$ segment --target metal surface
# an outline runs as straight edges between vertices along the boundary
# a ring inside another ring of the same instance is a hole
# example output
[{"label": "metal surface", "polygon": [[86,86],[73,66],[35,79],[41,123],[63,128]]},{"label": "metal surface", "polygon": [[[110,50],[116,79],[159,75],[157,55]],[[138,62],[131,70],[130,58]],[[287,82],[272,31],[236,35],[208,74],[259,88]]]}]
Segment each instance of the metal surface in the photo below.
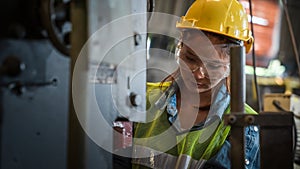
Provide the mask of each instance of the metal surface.
[{"label": "metal surface", "polygon": [[245,93],[245,69],[244,71],[245,63],[245,51],[244,47],[236,46],[230,48],[230,60],[231,68],[230,72],[231,72],[230,76],[231,82],[230,81],[231,89],[231,100],[232,98],[231,105],[231,113],[244,113]]},{"label": "metal surface", "polygon": [[[131,121],[145,121],[146,116],[145,109],[146,102],[145,98],[146,84],[146,42],[147,20],[147,14],[145,13],[147,9],[147,0],[127,0],[125,1],[105,1],[101,2],[97,1],[90,1],[88,11],[88,34],[90,42],[88,44],[89,61],[90,67],[98,67],[95,78],[100,79],[99,75],[104,74],[110,80],[102,81],[103,87],[110,83],[111,88],[110,90],[114,100],[106,100],[119,112],[115,112],[113,119],[107,119],[110,121],[119,116],[127,118]],[[102,64],[113,65],[110,72],[101,70],[101,66]],[[138,106],[134,103],[131,97],[132,93],[142,99],[140,100]],[[90,71],[90,77],[94,77],[94,71]],[[102,87],[101,85],[97,85],[97,87]]]},{"label": "metal surface", "polygon": [[[48,40],[26,40],[0,39],[0,57],[1,61],[11,54],[18,57],[27,67],[18,76],[12,77],[1,77],[1,83],[7,84],[18,81],[21,85],[24,84],[21,95],[17,95],[13,92],[13,88],[1,87],[1,103],[2,107],[1,114],[2,118],[1,127],[1,169],[14,169],[23,168],[38,169],[42,168],[47,169],[65,169],[66,165],[67,129],[68,96],[69,76],[69,60],[58,53],[56,51]],[[53,79],[57,79],[57,86],[49,85],[35,86],[42,83],[51,81]]]},{"label": "metal surface", "polygon": [[[225,117],[225,124],[233,124],[231,128],[242,128],[246,126],[253,125],[259,126],[260,138],[260,168],[263,169],[283,169],[281,168],[291,169],[293,168],[294,152],[293,142],[294,136],[294,121],[292,112],[262,112],[258,115],[237,114],[228,116]],[[241,162],[236,161],[236,156],[233,161],[233,167],[234,167]],[[231,147],[238,147],[244,144],[240,143],[234,143]],[[232,116],[236,117],[233,123],[232,121]],[[240,167],[244,169],[244,166]]]},{"label": "metal surface", "polygon": [[41,1],[40,2],[40,15],[42,19],[41,20],[45,29],[47,32],[48,37],[52,43],[57,49],[58,51],[67,56],[71,55],[70,54],[70,35],[72,27],[70,20],[70,0],[59,0],[61,1],[53,0],[43,0]]},{"label": "metal surface", "polygon": [[[238,169],[245,168],[245,162],[244,127],[251,125],[256,125],[260,127],[260,168],[265,169],[274,168],[278,169],[285,168],[293,168],[293,123],[293,113],[261,113],[258,115],[252,115],[244,114],[245,95],[245,75],[244,71],[245,59],[245,53],[243,47],[235,47],[230,50],[231,58],[231,114],[226,116],[225,117],[225,123],[231,125],[231,134],[230,138],[231,148],[231,169]],[[284,154],[284,156],[280,156],[277,154]]]},{"label": "metal surface", "polygon": [[[1,87],[0,94],[1,155],[0,168],[7,169],[17,169],[21,168],[30,169],[72,169],[81,168],[95,169],[112,167],[112,155],[97,145],[94,141],[87,137],[79,123],[72,105],[68,108],[69,100],[70,58],[63,57],[50,42],[40,19],[39,11],[41,6],[40,0],[12,0],[1,2],[0,18],[1,22],[0,33],[0,63],[11,64],[5,63],[5,59],[11,56],[16,57],[26,66],[21,72],[17,70],[16,76],[1,76],[1,84],[6,84]],[[87,26],[91,28],[91,33],[114,20],[134,12],[144,11],[144,1],[88,0],[90,1],[75,0],[71,1],[73,13],[72,24],[77,25],[72,27],[73,31],[72,54],[71,65],[74,65],[82,46],[86,41],[88,35]],[[254,124],[262,124],[267,123],[265,129],[269,131],[261,135],[267,135],[267,139],[262,139],[263,150],[272,163],[261,164],[267,169],[267,165],[274,165],[268,168],[290,168],[291,153],[289,120],[280,115],[275,117],[271,116],[264,119],[254,116]],[[95,89],[99,104],[107,120],[112,122],[119,113],[112,105],[111,85],[116,84],[120,79],[128,82],[128,77],[116,79],[111,73],[115,70],[100,66],[99,74],[103,68],[107,70],[96,82]],[[295,75],[296,64],[291,41],[288,31],[287,23],[282,22],[281,48],[279,56],[286,60],[287,71],[289,75]],[[188,7],[194,0],[180,1],[166,0],[168,1],[156,1],[154,9],[155,12],[165,12],[179,16],[183,15]],[[143,48],[144,36],[139,30],[135,30],[124,44],[132,44],[124,48],[127,52],[132,49],[137,50]],[[300,0],[287,0],[290,18],[294,30],[299,30],[298,18],[299,14]],[[174,61],[173,57],[152,56],[152,65],[170,68],[170,62]],[[137,84],[125,93],[116,96],[134,96],[133,98],[127,97],[122,100],[132,100],[133,105],[140,105],[139,95],[133,89],[141,84]],[[161,23],[160,18],[151,18],[151,14],[148,18],[153,24],[147,25],[153,29],[159,29],[173,25],[168,22]],[[88,70],[92,69],[92,63],[88,60],[84,60],[82,64],[84,68],[82,76],[86,81],[90,81]],[[107,57],[107,63],[117,66],[119,64],[110,60],[110,56],[120,56],[117,47]],[[90,2],[91,10],[98,15],[90,15],[88,22],[86,8],[81,8]],[[237,114],[232,121],[243,121],[239,125],[244,126],[250,123],[245,123],[243,118],[239,118]],[[18,86],[17,83],[22,85],[17,90],[23,91],[17,96],[14,89],[6,86]],[[163,40],[153,45],[164,49],[165,40]],[[84,90],[89,88],[83,84],[82,99],[88,100]],[[294,31],[296,39],[299,39],[299,31]],[[100,41],[95,49],[108,41]],[[107,33],[107,38],[116,33],[112,31]],[[122,73],[117,76],[124,76],[122,72],[125,68],[117,70]],[[107,132],[103,137],[110,137],[111,133]],[[155,71],[153,79],[159,79]],[[276,129],[276,134],[272,133],[271,129]],[[51,84],[56,79],[56,85]],[[135,24],[130,28],[137,28]],[[67,112],[71,111],[70,118]],[[101,48],[97,48],[100,53]],[[129,102],[126,106],[131,105]],[[128,53],[120,53],[124,55]]]},{"label": "metal surface", "polygon": [[[231,80],[230,84],[231,98],[230,107],[231,105],[231,114],[235,115],[238,114],[243,114],[244,112],[245,96],[245,74],[244,70],[245,62],[245,51],[244,47],[237,46],[230,48],[230,61],[231,65],[230,76]],[[236,126],[234,122],[235,122],[234,116],[232,116],[232,124],[234,125],[231,129],[230,144],[231,142],[231,168],[234,169],[238,169],[245,168],[244,162],[245,156],[244,139],[244,126]]]},{"label": "metal surface", "polygon": [[[72,35],[72,48],[71,52],[72,60],[72,99],[70,119],[70,132],[68,168],[72,169],[87,168],[91,169],[102,168],[112,168],[113,134],[113,122],[119,117],[125,117],[132,121],[142,121],[145,117],[145,112],[146,70],[146,41],[147,19],[146,13],[142,14],[138,18],[130,16],[139,13],[146,12],[147,6],[146,0],[130,0],[118,1],[106,0],[102,1],[92,0],[87,1],[72,1],[71,5],[73,30]],[[123,24],[116,27],[119,22]]]},{"label": "metal surface", "polygon": [[[261,161],[260,165],[261,169],[281,169],[283,168],[288,169],[292,169],[293,167],[293,161],[294,157],[293,152],[294,152],[293,147],[293,127],[290,125],[293,123],[289,123],[285,125],[283,124],[286,119],[288,123],[289,122],[290,122],[294,119],[293,118],[292,114],[288,119],[282,118],[282,116],[281,115],[279,122],[284,125],[278,127],[274,127],[272,124],[276,122],[272,121],[270,126],[260,127],[260,149]],[[272,113],[271,117],[275,117]]]},{"label": "metal surface", "polygon": [[[85,134],[82,128],[79,123],[73,104],[72,93],[72,88],[70,87],[70,104],[69,108],[68,137],[67,162],[67,169],[80,169],[85,168],[85,154],[86,142],[85,138],[86,138]],[[82,1],[74,1],[71,5],[71,21],[74,26],[72,29],[72,35],[71,42],[72,50],[70,51],[71,59],[71,66],[70,70],[71,74],[71,78],[73,76],[74,68],[79,52],[80,53],[81,49],[87,38],[87,33],[86,26],[87,22],[86,9],[86,3]],[[87,80],[88,75],[87,74],[87,61],[83,60],[81,64],[83,65],[82,68],[83,80]],[[79,81],[80,85],[82,86],[81,90],[85,92],[86,86],[84,81]],[[82,100],[87,99],[83,93]],[[73,81],[71,81],[70,86],[73,85]],[[86,104],[83,102],[79,104]]]},{"label": "metal surface", "polygon": [[90,69],[95,69],[91,71],[94,72],[96,72],[96,76],[92,76],[90,80],[91,83],[108,84],[116,84],[117,82],[117,75],[116,73],[117,65],[112,64],[108,63],[102,63],[99,65],[90,65]]}]

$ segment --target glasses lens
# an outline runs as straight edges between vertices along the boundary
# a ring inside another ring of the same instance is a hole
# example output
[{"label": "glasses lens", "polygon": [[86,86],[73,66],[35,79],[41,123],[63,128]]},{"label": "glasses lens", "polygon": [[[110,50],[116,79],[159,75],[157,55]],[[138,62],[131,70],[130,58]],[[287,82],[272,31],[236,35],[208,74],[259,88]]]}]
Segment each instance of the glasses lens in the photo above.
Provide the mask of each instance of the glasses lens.
[{"label": "glasses lens", "polygon": [[216,44],[218,45],[206,46],[202,46],[197,49],[202,49],[197,52],[197,53],[188,48],[186,47],[188,46],[183,45],[179,55],[180,56],[179,63],[182,70],[189,71],[190,73],[194,73],[198,71],[202,70],[201,72],[206,78],[210,80],[211,84],[213,85],[217,83],[222,79],[228,76],[229,74],[230,57],[227,51],[229,51],[229,45],[227,44]]}]

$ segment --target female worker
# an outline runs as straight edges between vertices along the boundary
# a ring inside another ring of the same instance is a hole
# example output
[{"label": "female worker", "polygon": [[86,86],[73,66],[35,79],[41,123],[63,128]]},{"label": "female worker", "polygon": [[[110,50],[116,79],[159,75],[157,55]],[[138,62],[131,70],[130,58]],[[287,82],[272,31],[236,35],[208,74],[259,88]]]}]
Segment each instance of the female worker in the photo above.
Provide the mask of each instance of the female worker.
[{"label": "female worker", "polygon": [[[250,49],[253,41],[248,28],[247,16],[241,4],[236,0],[221,0],[217,1],[205,0],[196,0],[189,9],[186,14],[176,26],[182,33],[176,54],[179,67],[177,70],[160,83],[149,83],[147,88],[148,112],[147,111],[149,122],[135,124],[134,133],[134,143],[132,164],[133,168],[230,168],[230,145],[228,138],[230,135],[230,127],[225,125],[222,119],[223,115],[230,112],[229,67],[229,53],[230,47],[236,45],[245,46],[247,53]],[[258,128],[251,126],[245,128],[245,167],[250,169],[259,168],[259,153]],[[245,104],[246,113],[255,114],[255,111]]]}]

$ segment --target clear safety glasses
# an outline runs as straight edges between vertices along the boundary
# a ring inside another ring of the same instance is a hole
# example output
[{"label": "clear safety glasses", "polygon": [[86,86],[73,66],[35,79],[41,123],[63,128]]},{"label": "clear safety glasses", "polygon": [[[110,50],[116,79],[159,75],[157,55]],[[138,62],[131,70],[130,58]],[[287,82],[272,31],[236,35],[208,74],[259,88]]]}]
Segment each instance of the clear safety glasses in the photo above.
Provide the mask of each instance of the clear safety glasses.
[{"label": "clear safety glasses", "polygon": [[228,76],[229,72],[230,60],[229,55],[229,51],[232,44],[217,44],[209,46],[203,47],[199,47],[199,51],[197,51],[197,54],[191,50],[187,48],[182,50],[185,46],[183,44],[179,44],[177,48],[178,48],[176,52],[177,57],[181,63],[180,65],[182,69],[191,71],[191,73],[196,73],[194,72],[199,71],[206,76],[206,78],[212,79],[215,78],[219,79],[225,76]]},{"label": "clear safety glasses", "polygon": [[[178,62],[182,73],[191,77],[195,77],[196,73],[200,73],[200,76],[209,80],[209,88],[216,86],[221,80],[229,76],[230,70],[230,47],[231,47],[237,44],[220,44],[204,45],[200,46],[196,49],[192,49],[185,45],[181,43],[179,44],[175,54],[177,55],[177,64]],[[196,75],[199,76],[199,74]]]}]

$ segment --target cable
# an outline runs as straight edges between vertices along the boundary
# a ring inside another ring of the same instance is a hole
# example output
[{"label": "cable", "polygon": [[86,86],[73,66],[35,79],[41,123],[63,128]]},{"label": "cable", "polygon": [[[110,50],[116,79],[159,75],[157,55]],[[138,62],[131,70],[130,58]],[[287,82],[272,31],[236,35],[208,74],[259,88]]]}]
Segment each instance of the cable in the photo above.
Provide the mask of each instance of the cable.
[{"label": "cable", "polygon": [[296,58],[296,62],[298,67],[298,73],[300,77],[300,65],[299,56],[298,52],[295,38],[291,22],[287,6],[287,2],[286,0],[284,4],[283,1],[284,0],[281,0],[281,2],[283,5],[286,18],[288,26],[288,27],[290,34],[291,42],[292,40],[293,50]]},{"label": "cable", "polygon": [[[296,60],[296,61],[298,68],[298,73],[300,77],[300,64],[298,51],[294,34],[290,18],[289,13],[287,6],[287,1],[283,2],[283,0],[281,0],[282,5],[283,4],[285,15],[287,22],[289,31],[293,49]],[[295,118],[294,120],[294,124],[295,128],[294,129],[296,130],[294,136],[295,134],[295,137],[294,160],[295,163],[300,164],[300,156],[298,151],[297,153],[297,148],[299,148],[300,147],[300,143],[298,141],[298,133],[299,135],[295,121]]]},{"label": "cable", "polygon": [[[260,93],[258,86],[257,80],[256,69],[256,61],[255,50],[255,46],[253,43],[252,52],[253,69],[253,76],[254,80],[255,90],[257,97],[258,112],[259,114],[262,110],[261,102]],[[251,22],[250,22],[252,34],[254,41],[255,43],[254,32],[253,24],[252,20],[253,16],[252,9],[252,2],[253,1],[249,0],[249,9],[251,18]]]}]

